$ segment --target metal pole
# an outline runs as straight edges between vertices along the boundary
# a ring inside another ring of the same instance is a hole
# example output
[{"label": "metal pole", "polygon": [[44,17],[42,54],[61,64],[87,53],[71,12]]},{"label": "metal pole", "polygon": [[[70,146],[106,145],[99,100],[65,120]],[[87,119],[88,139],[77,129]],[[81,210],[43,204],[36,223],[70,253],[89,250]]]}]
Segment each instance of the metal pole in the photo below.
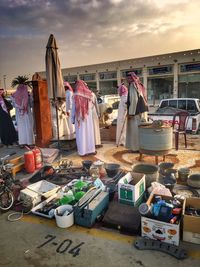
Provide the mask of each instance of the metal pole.
[{"label": "metal pole", "polygon": [[4,83],[4,89],[6,92],[6,75],[3,75]]}]

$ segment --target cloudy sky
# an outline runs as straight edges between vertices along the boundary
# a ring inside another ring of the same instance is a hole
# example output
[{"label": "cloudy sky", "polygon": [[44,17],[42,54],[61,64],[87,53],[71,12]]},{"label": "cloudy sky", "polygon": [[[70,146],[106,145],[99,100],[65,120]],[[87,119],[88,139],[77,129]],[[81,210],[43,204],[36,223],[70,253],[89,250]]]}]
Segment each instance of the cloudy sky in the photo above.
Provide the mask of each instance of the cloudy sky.
[{"label": "cloudy sky", "polygon": [[199,16],[200,4],[200,0],[82,0],[0,0],[0,75],[1,87],[4,87],[4,77],[6,77],[6,87],[10,88],[10,81],[15,77],[19,75],[30,75],[30,78],[34,72],[45,70],[45,58],[46,46],[50,33],[54,34],[59,48],[59,54],[62,68],[92,64],[125,59],[200,48],[200,20]]}]

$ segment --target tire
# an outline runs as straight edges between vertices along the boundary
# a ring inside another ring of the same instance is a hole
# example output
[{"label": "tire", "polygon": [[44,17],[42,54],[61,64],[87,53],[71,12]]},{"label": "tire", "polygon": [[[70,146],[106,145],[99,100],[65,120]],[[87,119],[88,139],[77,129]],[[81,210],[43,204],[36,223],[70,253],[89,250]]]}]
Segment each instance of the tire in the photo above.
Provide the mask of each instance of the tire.
[{"label": "tire", "polygon": [[4,192],[0,192],[0,209],[3,210],[9,210],[12,206],[14,202],[14,197],[12,192],[10,191],[2,191]]}]

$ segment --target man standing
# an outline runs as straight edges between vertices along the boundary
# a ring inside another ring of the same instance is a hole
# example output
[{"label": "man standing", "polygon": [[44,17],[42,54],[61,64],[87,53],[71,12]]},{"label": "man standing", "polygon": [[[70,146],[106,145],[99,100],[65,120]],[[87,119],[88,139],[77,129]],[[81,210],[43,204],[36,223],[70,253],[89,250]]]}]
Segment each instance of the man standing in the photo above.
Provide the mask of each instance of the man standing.
[{"label": "man standing", "polygon": [[147,118],[147,114],[146,112],[148,111],[147,98],[146,90],[140,81],[138,76],[133,72],[129,72],[127,75],[127,80],[129,83],[128,95],[127,102],[127,126],[126,143],[126,147],[134,152],[138,152],[139,148],[138,127],[141,121],[142,120],[146,120]]},{"label": "man standing", "polygon": [[79,156],[84,156],[90,154],[95,154],[95,147],[94,128],[92,114],[92,93],[89,89],[85,82],[81,80],[78,80],[75,85],[74,95],[73,96],[72,109],[71,120],[72,118],[72,123],[75,123],[76,141]]},{"label": "man standing", "polygon": [[0,90],[0,139],[3,145],[5,145],[8,147],[9,147],[15,143],[17,142],[18,138],[17,133],[14,127],[12,120],[10,116],[10,110],[13,108],[10,102],[5,99],[4,94],[4,90],[2,87]]},{"label": "man standing", "polygon": [[127,100],[128,90],[123,80],[122,81],[121,85],[118,88],[118,92],[120,97],[120,101],[118,111],[117,123],[116,136],[116,142],[117,146],[120,145],[125,145],[126,135],[126,130],[127,122],[126,118],[127,112],[127,106],[126,104]]},{"label": "man standing", "polygon": [[74,138],[75,130],[74,126],[71,121],[71,117],[72,103],[73,94],[73,90],[70,84],[68,83],[70,82],[64,82],[64,86],[66,91],[66,110],[67,122],[69,131],[68,136],[69,134],[69,139],[73,139]]},{"label": "man standing", "polygon": [[35,144],[34,132],[33,127],[33,116],[32,112],[33,104],[33,100],[32,96],[28,91],[28,86],[24,84],[19,84],[16,91],[12,97],[14,107],[15,105],[16,113],[16,118],[18,131],[19,145],[23,146],[26,145],[31,145]]}]

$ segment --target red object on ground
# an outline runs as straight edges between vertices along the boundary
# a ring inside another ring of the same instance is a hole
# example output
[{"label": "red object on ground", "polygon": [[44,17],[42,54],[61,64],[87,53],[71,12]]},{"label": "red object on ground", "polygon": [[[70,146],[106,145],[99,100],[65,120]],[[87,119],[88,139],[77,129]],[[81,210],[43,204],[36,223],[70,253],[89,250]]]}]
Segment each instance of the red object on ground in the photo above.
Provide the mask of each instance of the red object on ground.
[{"label": "red object on ground", "polygon": [[36,147],[32,150],[34,154],[35,165],[35,169],[40,169],[42,166],[42,159],[41,152],[39,148]]},{"label": "red object on ground", "polygon": [[35,160],[33,151],[30,150],[24,153],[24,159],[26,172],[31,173],[33,173],[35,170]]}]

